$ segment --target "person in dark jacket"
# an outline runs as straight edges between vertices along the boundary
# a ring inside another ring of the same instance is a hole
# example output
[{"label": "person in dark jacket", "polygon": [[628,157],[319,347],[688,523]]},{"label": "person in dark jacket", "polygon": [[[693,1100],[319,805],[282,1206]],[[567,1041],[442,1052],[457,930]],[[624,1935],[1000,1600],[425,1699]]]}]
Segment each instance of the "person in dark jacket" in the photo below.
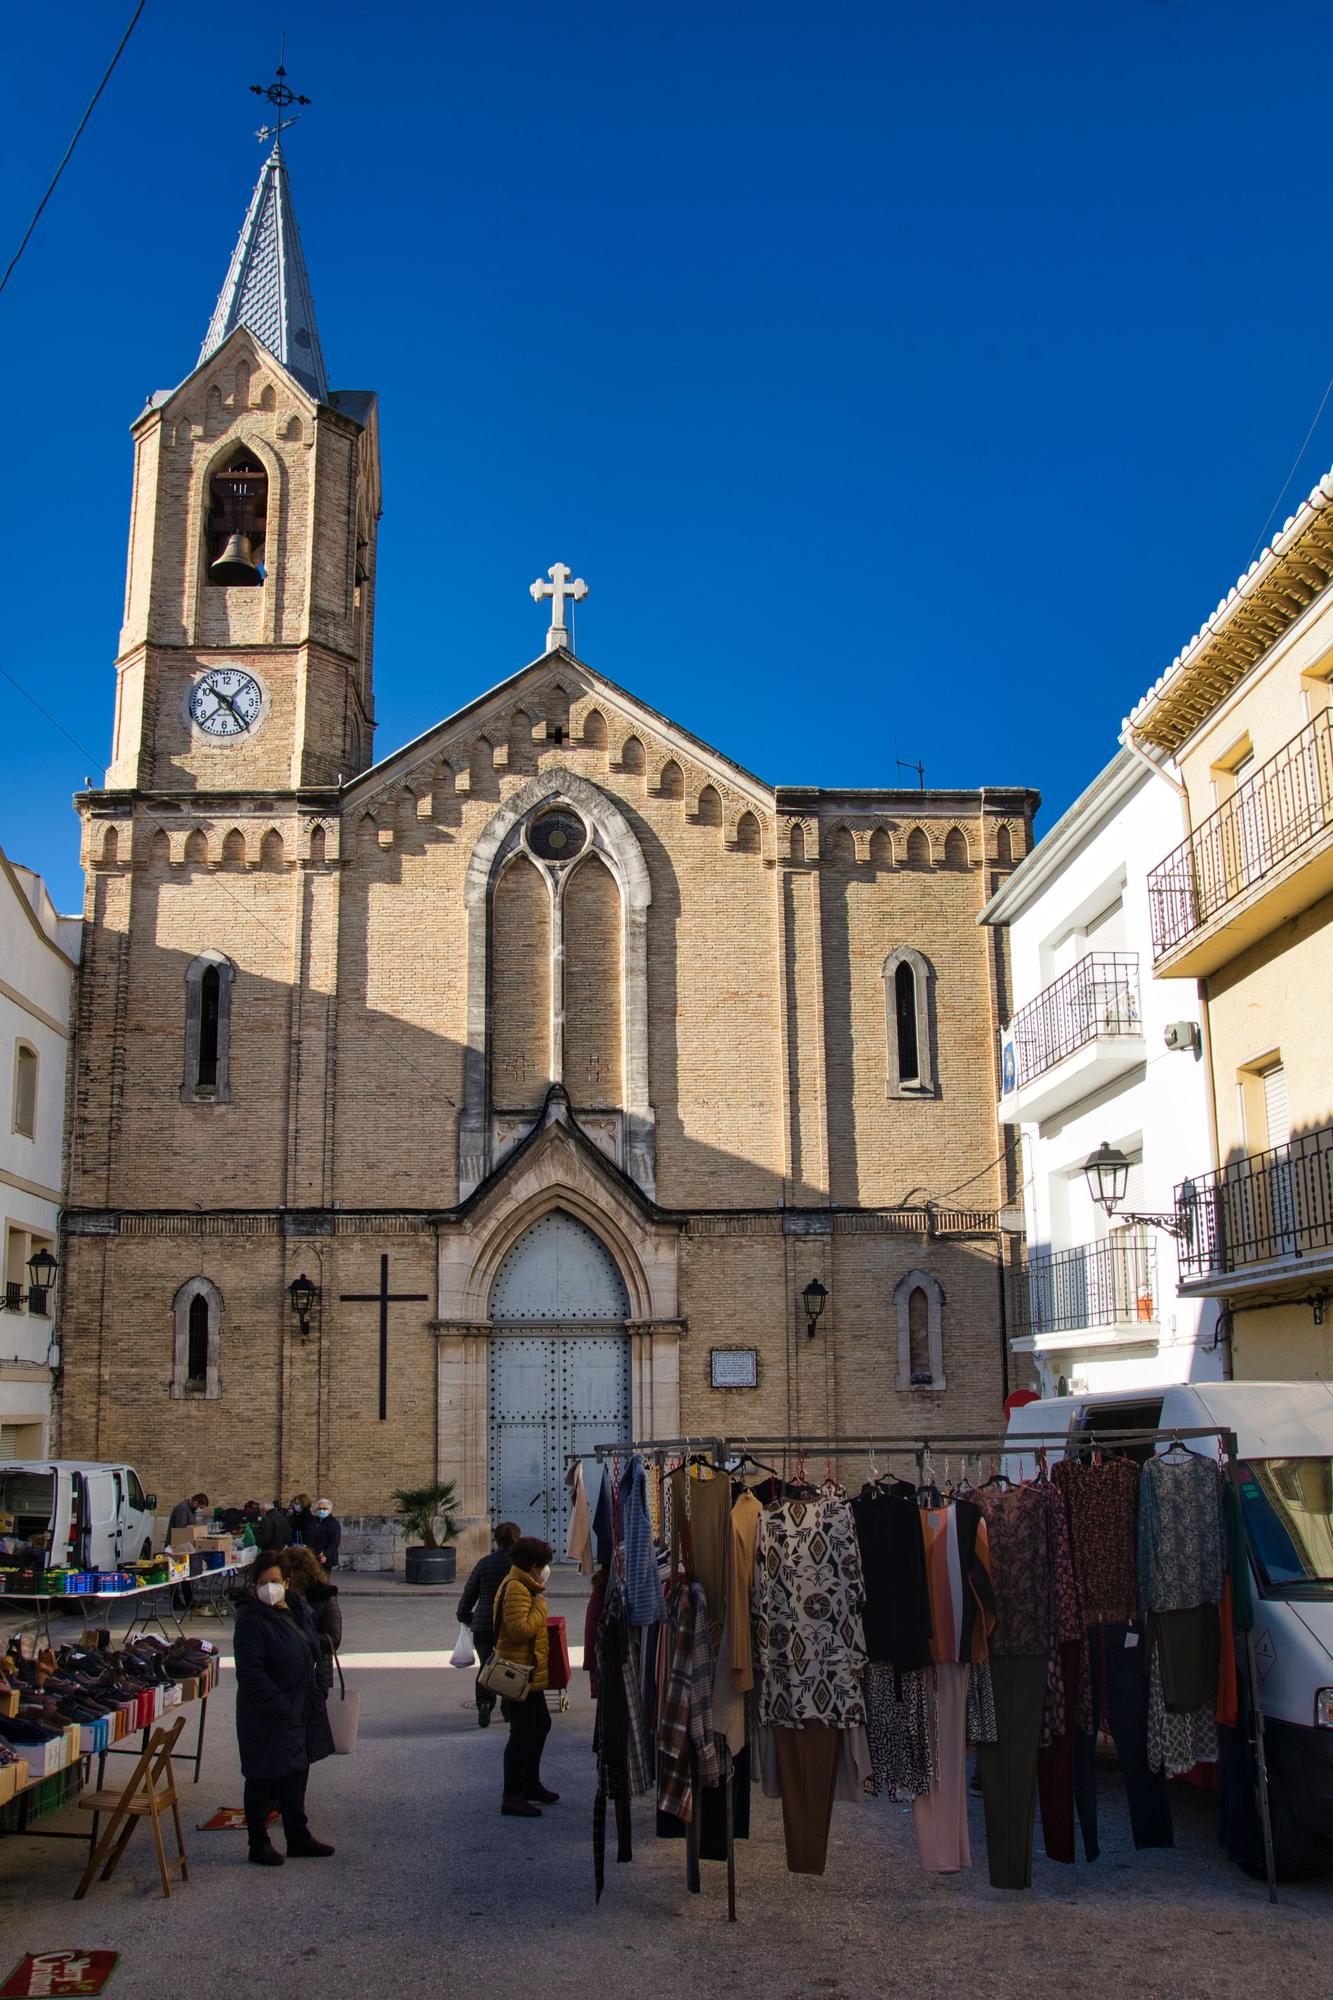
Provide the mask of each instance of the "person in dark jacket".
[{"label": "person in dark jacket", "polygon": [[[485,1665],[494,1649],[494,1599],[512,1564],[512,1552],[522,1533],[516,1523],[502,1522],[494,1529],[494,1549],[474,1566],[466,1582],[458,1607],[459,1623],[471,1625],[479,1670]],[[478,1681],[475,1690],[479,1727],[489,1727],[496,1700]]]},{"label": "person in dark jacket", "polygon": [[256,1547],[262,1552],[277,1554],[292,1543],[292,1532],[289,1517],[279,1502],[275,1501],[253,1525]]},{"label": "person in dark jacket", "polygon": [[264,1866],[282,1865],[283,1857],[268,1838],[268,1814],[276,1804],[281,1813],[288,1857],[316,1858],[332,1855],[335,1849],[311,1835],[304,1804],[310,1758],[309,1739],[316,1698],[317,1643],[287,1601],[286,1585],[278,1558],[261,1552],[250,1569],[248,1590],[238,1603],[234,1644],[237,1737],[244,1783],[244,1803],[251,1863]]},{"label": "person in dark jacket", "polygon": [[207,1493],[199,1492],[187,1499],[177,1502],[169,1515],[168,1532],[181,1530],[203,1523],[205,1518],[204,1511],[210,1504]]},{"label": "person in dark jacket", "polygon": [[318,1498],[307,1516],[304,1538],[305,1543],[313,1550],[326,1571],[333,1571],[338,1565],[341,1537],[341,1523],[333,1511],[332,1501],[327,1498]]},{"label": "person in dark jacket", "polygon": [[311,1497],[303,1492],[294,1496],[287,1510],[293,1543],[300,1544],[307,1542],[311,1513]]},{"label": "person in dark jacket", "polygon": [[288,1605],[301,1622],[317,1648],[316,1697],[307,1734],[308,1757],[311,1764],[333,1753],[334,1747],[327,1707],[334,1681],[334,1659],[342,1640],[342,1617],[337,1586],[329,1582],[317,1557],[309,1548],[295,1544],[282,1552],[280,1564],[288,1589]]}]

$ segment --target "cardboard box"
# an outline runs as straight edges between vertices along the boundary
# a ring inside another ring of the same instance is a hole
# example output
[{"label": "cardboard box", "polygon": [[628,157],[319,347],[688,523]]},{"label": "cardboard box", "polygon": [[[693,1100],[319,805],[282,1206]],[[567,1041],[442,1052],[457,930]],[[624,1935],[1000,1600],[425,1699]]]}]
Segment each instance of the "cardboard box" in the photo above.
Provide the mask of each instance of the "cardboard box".
[{"label": "cardboard box", "polygon": [[21,1778],[27,1769],[22,1762],[0,1764],[0,1807],[4,1806],[15,1795]]},{"label": "cardboard box", "polygon": [[199,1525],[170,1530],[170,1551],[191,1551],[203,1539],[209,1537],[211,1530],[206,1526]]},{"label": "cardboard box", "polygon": [[17,1716],[19,1708],[20,1697],[18,1689],[14,1688],[6,1691],[0,1691],[0,1718],[12,1718]]},{"label": "cardboard box", "polygon": [[62,1732],[45,1742],[37,1744],[14,1744],[27,1769],[29,1783],[35,1783],[60,1771],[69,1762],[66,1735]]}]

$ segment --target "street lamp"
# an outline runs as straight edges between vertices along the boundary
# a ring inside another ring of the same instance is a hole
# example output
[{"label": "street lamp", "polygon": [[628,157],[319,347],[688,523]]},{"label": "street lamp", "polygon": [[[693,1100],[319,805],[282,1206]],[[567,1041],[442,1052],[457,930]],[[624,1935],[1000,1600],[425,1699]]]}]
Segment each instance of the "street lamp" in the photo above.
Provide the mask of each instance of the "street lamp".
[{"label": "street lamp", "polygon": [[1083,1165],[1083,1172],[1090,1194],[1110,1220],[1159,1228],[1177,1240],[1190,1241],[1193,1233],[1192,1209],[1195,1198],[1192,1182],[1183,1183],[1184,1203],[1173,1213],[1128,1211],[1118,1212],[1127,1188],[1130,1162],[1124,1154],[1104,1141]]},{"label": "street lamp", "polygon": [[302,1335],[308,1337],[310,1330],[310,1313],[319,1294],[319,1289],[303,1271],[288,1287],[288,1295]]},{"label": "street lamp", "polygon": [[[57,1261],[49,1249],[43,1247],[26,1260],[30,1283],[29,1304],[30,1311],[45,1311],[47,1300],[58,1270]],[[34,1294],[40,1297],[40,1306],[34,1303]]]},{"label": "street lamp", "polygon": [[814,1339],[818,1321],[824,1310],[828,1294],[827,1290],[817,1278],[805,1286],[800,1295],[807,1318],[807,1336]]}]

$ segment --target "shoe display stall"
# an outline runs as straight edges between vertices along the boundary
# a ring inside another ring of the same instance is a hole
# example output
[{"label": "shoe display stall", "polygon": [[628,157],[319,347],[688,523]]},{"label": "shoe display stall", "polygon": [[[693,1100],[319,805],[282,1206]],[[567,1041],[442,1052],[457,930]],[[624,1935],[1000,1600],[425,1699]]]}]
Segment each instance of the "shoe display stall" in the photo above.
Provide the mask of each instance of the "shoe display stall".
[{"label": "shoe display stall", "polygon": [[92,1847],[97,1840],[96,1818],[91,1833],[38,1828],[35,1823],[59,1811],[78,1795],[96,1763],[96,1788],[103,1790],[110,1757],[143,1757],[155,1726],[172,1712],[191,1707],[197,1717],[194,1745],[177,1761],[192,1766],[192,1781],[199,1781],[209,1698],[218,1681],[220,1654],[214,1642],[188,1635],[169,1642],[148,1634],[113,1643],[109,1630],[85,1631],[76,1645],[44,1646],[30,1630],[14,1634],[0,1662],[0,1837],[13,1834],[79,1840]]}]

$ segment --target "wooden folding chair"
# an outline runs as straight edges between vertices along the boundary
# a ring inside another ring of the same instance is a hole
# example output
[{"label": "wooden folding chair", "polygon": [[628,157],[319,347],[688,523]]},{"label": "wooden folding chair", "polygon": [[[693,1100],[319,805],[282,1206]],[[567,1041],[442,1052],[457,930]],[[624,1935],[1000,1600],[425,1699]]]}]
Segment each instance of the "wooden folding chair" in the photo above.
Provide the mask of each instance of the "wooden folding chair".
[{"label": "wooden folding chair", "polygon": [[[171,1728],[154,1729],[123,1790],[102,1789],[80,1796],[78,1806],[96,1815],[109,1813],[108,1823],[99,1841],[94,1817],[91,1858],[73,1897],[82,1900],[100,1866],[102,1881],[110,1880],[140,1819],[147,1818],[152,1829],[164,1897],[171,1896],[170,1875],[178,1869],[183,1882],[190,1879],[171,1752],[183,1728],[186,1716],[179,1714]],[[169,1863],[162,1837],[161,1818],[169,1806],[173,1817],[179,1858]]]}]

